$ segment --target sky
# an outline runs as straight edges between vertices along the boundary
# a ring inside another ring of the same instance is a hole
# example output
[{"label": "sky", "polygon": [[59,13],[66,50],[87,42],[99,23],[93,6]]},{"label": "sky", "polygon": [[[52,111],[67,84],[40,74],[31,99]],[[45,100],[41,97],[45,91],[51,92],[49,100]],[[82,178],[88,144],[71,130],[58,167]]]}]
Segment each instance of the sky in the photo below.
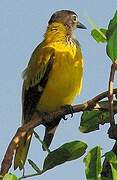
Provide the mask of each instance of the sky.
[{"label": "sky", "polygon": [[[87,28],[87,30],[76,30],[76,37],[81,44],[84,60],[84,76],[83,87],[81,95],[75,99],[74,104],[82,103],[87,100],[88,100],[101,92],[107,90],[108,86],[108,81],[111,62],[107,56],[105,50],[105,44],[97,44],[90,34],[92,28],[87,19],[87,15],[93,18],[97,25],[97,26],[106,28],[110,19],[112,18],[117,8],[117,0],[105,0],[101,1],[93,0],[45,0],[41,1],[37,0],[10,0],[0,0],[0,76],[0,119],[1,123],[0,130],[0,138],[1,142],[0,155],[0,160],[2,160],[6,149],[12,137],[21,123],[21,99],[22,79],[21,75],[26,66],[35,47],[42,41],[44,33],[46,29],[48,20],[54,11],[62,9],[67,9],[75,11],[78,15],[80,20]],[[61,121],[51,146],[51,150],[56,148],[67,142],[75,140],[81,140],[85,142],[89,145],[88,150],[89,150],[95,146],[100,145],[103,153],[107,151],[111,150],[114,142],[108,138],[107,131],[109,127],[108,125],[101,127],[99,131],[86,134],[80,133],[78,128],[79,126],[81,113],[75,115],[72,119],[70,118],[66,121]],[[81,180],[85,180],[83,158],[69,162],[55,168],[47,172],[40,177],[34,177],[29,179],[34,180],[41,178],[41,180],[60,180],[58,179],[69,180],[74,179]],[[29,157],[31,159],[42,167],[44,157],[46,153],[42,151],[40,144],[37,141],[33,140],[30,148]],[[44,127],[35,128],[42,138],[44,131]],[[27,165],[27,174],[32,172],[31,168]],[[19,176],[22,174],[18,171],[13,173]],[[10,172],[13,172],[12,167]]]}]

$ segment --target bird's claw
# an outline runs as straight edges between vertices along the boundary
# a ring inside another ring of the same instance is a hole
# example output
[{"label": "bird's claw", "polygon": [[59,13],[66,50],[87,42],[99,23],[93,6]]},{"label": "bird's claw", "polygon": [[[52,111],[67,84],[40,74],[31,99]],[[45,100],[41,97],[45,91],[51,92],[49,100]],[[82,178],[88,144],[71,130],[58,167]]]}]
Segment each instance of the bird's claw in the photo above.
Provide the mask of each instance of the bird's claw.
[{"label": "bird's claw", "polygon": [[69,119],[65,117],[65,116],[61,117],[65,120]]},{"label": "bird's claw", "polygon": [[[70,105],[66,105],[62,107],[64,108],[70,112],[71,116],[72,119],[73,115],[73,112],[74,114],[73,107]],[[67,117],[66,119],[64,115],[63,119],[66,120],[67,120]]]}]

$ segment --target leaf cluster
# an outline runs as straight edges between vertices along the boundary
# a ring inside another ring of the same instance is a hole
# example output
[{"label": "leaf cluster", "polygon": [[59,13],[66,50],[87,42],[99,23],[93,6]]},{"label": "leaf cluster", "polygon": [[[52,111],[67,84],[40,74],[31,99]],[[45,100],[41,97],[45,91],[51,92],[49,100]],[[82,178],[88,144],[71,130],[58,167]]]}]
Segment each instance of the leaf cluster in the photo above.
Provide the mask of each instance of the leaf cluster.
[{"label": "leaf cluster", "polygon": [[114,16],[110,21],[108,25],[108,28],[107,29],[101,28],[97,28],[95,25],[95,27],[91,32],[91,34],[95,40],[99,43],[102,42],[100,43],[105,43],[105,42],[107,43],[106,48],[107,55],[108,55],[113,62],[117,59],[117,11],[116,11]]}]

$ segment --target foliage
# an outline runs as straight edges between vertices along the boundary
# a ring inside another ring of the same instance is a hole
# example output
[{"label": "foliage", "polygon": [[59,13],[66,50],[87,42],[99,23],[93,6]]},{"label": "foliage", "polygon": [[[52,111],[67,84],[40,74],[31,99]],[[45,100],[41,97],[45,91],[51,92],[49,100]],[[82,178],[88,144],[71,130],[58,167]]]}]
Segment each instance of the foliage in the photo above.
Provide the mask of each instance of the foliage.
[{"label": "foliage", "polygon": [[94,110],[90,111],[87,111],[83,112],[82,116],[81,117],[80,127],[79,128],[82,133],[86,133],[91,132],[97,130],[99,130],[99,126],[100,124],[103,125],[106,123],[109,123],[109,113],[104,111],[98,110]]},{"label": "foliage", "polygon": [[18,180],[18,179],[15,175],[11,174],[6,174],[3,179],[4,180]]},{"label": "foliage", "polygon": [[114,16],[110,21],[108,27],[108,29],[107,30],[103,28],[99,28],[101,29],[95,27],[91,32],[91,34],[95,40],[99,43],[100,42],[105,43],[103,42],[107,42],[106,50],[107,54],[113,62],[117,59],[117,10]]},{"label": "foliage", "polygon": [[115,152],[111,151],[106,153],[105,152],[105,157],[106,159],[109,163],[111,167],[112,175],[113,180],[116,180],[117,176],[117,156],[113,153]]},{"label": "foliage", "polygon": [[29,159],[28,161],[29,163],[32,167],[38,174],[38,175],[41,174],[46,171],[55,167],[68,161],[71,161],[79,158],[85,153],[87,148],[87,144],[81,141],[71,141],[73,142],[66,143],[62,145],[62,146],[55,150],[51,152],[50,151],[44,161],[43,168],[41,171],[40,169],[33,161]]},{"label": "foliage", "polygon": [[89,151],[87,155],[85,156],[84,161],[86,169],[85,168],[86,176],[87,180],[94,179],[99,180],[101,171],[101,149],[98,145],[97,147],[95,147]]},{"label": "foliage", "polygon": [[107,53],[109,57],[110,57],[112,61],[115,61],[117,58],[117,10],[115,14],[115,15],[111,21],[109,23],[107,33]]},{"label": "foliage", "polygon": [[43,168],[44,171],[52,168],[60,164],[64,163],[68,161],[74,160],[82,156],[85,152],[87,148],[87,144],[83,142],[79,141],[73,141],[69,143],[67,143],[63,145],[57,149],[49,153],[47,157],[45,158]]},{"label": "foliage", "polygon": [[106,34],[107,30],[102,28],[100,29],[93,29],[91,32],[91,34],[93,37],[98,43],[101,42],[103,43],[107,41]]}]

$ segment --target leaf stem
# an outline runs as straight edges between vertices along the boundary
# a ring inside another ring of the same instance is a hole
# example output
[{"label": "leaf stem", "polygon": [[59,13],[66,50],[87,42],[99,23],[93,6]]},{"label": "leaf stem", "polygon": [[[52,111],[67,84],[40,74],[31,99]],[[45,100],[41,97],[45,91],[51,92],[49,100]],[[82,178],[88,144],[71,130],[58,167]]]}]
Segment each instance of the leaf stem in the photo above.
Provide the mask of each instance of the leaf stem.
[{"label": "leaf stem", "polygon": [[106,41],[107,39],[107,38],[103,32],[99,29],[93,19],[89,16],[87,16],[87,19],[89,23],[92,27],[92,28],[97,30],[102,36]]},{"label": "leaf stem", "polygon": [[51,151],[50,150],[42,140],[41,140],[39,135],[34,131],[35,138],[38,139],[38,140],[42,145],[44,148],[48,153],[48,155]]},{"label": "leaf stem", "polygon": [[23,177],[18,178],[18,180],[24,179],[36,176],[40,175],[44,172],[40,173],[36,173],[27,175],[21,176]]}]

